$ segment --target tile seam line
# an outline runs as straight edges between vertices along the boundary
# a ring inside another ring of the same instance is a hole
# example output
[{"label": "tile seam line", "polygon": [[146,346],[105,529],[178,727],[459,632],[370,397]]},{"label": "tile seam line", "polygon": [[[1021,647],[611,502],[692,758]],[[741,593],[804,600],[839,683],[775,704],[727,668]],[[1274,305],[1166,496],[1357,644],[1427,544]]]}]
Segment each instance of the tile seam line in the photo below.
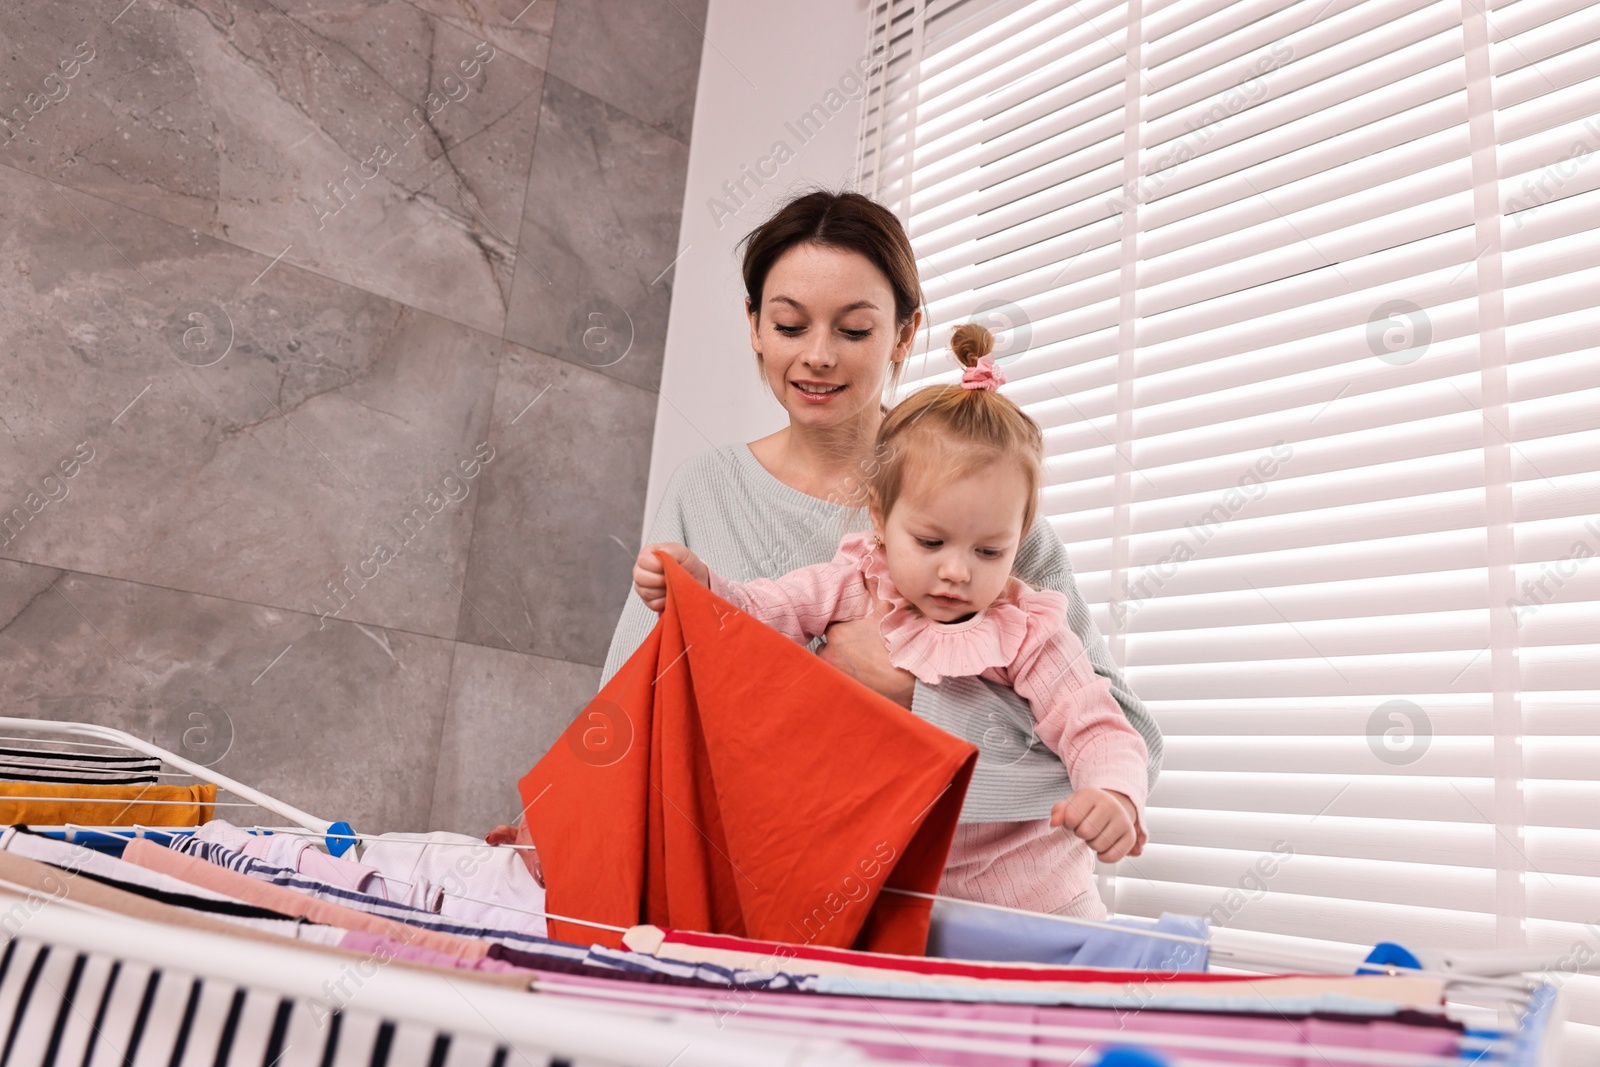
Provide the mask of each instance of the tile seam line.
[{"label": "tile seam line", "polygon": [[[692,135],[689,139],[681,138],[618,105],[583,88],[553,72],[546,70],[545,75],[546,82],[553,80],[561,82],[566,88],[626,117],[636,123],[643,129],[662,138],[683,146],[686,151],[691,147]],[[545,106],[541,97],[541,109]]]},{"label": "tile seam line", "polygon": [[[256,602],[223,595],[173,587],[143,580],[116,576],[54,564],[22,559],[0,554],[0,562],[61,572],[63,577],[77,576],[121,583],[188,596],[200,597],[248,607],[284,612],[309,619],[321,618],[316,613],[276,604]],[[507,648],[475,641],[459,640],[453,637],[387,624],[373,620],[330,615],[329,618],[340,624],[376,627],[388,631],[431,640],[473,645],[550,661],[585,666],[603,667],[603,663],[593,663]]]},{"label": "tile seam line", "polygon": [[[132,213],[150,221],[182,231],[192,231],[220,244],[247,254],[270,260],[272,256],[226,238],[215,236],[196,227],[190,227],[141,209],[111,200],[67,182],[37,174],[0,159],[0,166],[32,179],[46,182],[72,191],[107,207]],[[291,263],[289,267],[303,272],[310,277],[327,281],[347,289],[381,299],[422,314],[469,329],[486,337],[503,339],[492,330],[414,304],[398,297],[367,288],[301,264]]]}]

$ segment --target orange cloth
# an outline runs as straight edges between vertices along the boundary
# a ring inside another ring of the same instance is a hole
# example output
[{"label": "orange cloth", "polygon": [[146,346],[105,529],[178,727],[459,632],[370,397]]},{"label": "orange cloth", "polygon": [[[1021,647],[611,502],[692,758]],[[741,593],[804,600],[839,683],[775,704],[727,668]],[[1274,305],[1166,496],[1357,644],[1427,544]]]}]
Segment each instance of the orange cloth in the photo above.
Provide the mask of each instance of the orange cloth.
[{"label": "orange cloth", "polygon": [[[643,923],[753,938],[914,955],[925,952],[930,902],[880,890],[887,886],[933,894],[937,888],[978,749],[925,722],[699,586],[677,563],[666,560],[667,604],[654,631],[518,785],[528,826],[542,861],[549,913],[627,928]],[[620,935],[550,918],[551,937],[621,946]]]},{"label": "orange cloth", "polygon": [[152,784],[114,785],[19,782],[0,782],[0,825],[24,824],[57,826],[69,823],[87,826],[197,826],[212,819],[216,793],[215,784],[184,786]]}]

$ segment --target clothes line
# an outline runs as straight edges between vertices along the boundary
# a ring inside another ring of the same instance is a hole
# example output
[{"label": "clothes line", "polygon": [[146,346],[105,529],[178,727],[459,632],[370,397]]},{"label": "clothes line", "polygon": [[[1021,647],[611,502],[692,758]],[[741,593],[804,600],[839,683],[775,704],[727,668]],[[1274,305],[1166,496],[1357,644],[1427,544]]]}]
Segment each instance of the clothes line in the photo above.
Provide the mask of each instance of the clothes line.
[{"label": "clothes line", "polygon": [[228,802],[212,800],[201,801],[187,800],[162,800],[139,798],[132,799],[123,797],[111,798],[63,795],[59,796],[33,796],[10,794],[0,794],[0,801],[35,801],[57,803],[78,803],[119,804],[125,807],[135,804],[142,805],[169,805],[193,807],[200,805],[207,807],[259,807],[260,805],[244,802]]},{"label": "clothes line", "polygon": [[1065,923],[1070,925],[1200,946],[1210,946],[1210,939],[1146,929],[1130,925],[1120,925],[1112,922],[1078,917],[1035,912],[988,902],[974,901],[886,886],[883,891],[938,902],[959,905]]},{"label": "clothes line", "polygon": [[[903,1031],[920,1030],[966,1031],[1029,1038],[1025,1046],[970,1047],[964,1044],[939,1044],[940,1048],[1075,1062],[1087,1051],[1127,1042],[1148,1046],[1235,1052],[1248,1055],[1305,1057],[1312,1048],[1304,1043],[1151,1031],[1132,1032],[1123,1028],[1085,1027],[1043,1023],[1019,1024],[991,1020],[907,1014],[874,1006],[872,1011],[830,1007],[826,1010],[763,1002],[765,998],[741,997],[735,1013],[792,1019],[797,1026],[804,1019],[849,1020],[874,1030],[871,1041],[895,1042],[875,1031],[884,1029],[901,1034],[909,1048],[916,1045]],[[535,991],[581,999],[585,997],[655,1007],[681,1008],[690,998],[634,989],[604,990],[570,981],[561,975],[541,975],[534,980]],[[1446,1057],[1322,1044],[1313,1049],[1320,1060],[1358,1064],[1385,1064],[1394,1067],[1461,1067],[1461,1056]],[[1479,1038],[1468,1035],[1460,1040],[1463,1055],[1503,1055],[1511,1046],[1505,1038]],[[1047,1049],[1030,1040],[1034,1037],[1085,1041],[1079,1048]],[[728,1002],[705,997],[695,1005],[707,1011],[728,1012]]]},{"label": "clothes line", "polygon": [[[49,745],[70,745],[88,748],[116,751],[128,751],[127,746],[119,743],[113,744],[65,739],[65,740],[51,739]],[[0,741],[27,743],[37,745],[45,744],[44,739],[33,737],[24,737],[9,735],[0,735]],[[51,748],[41,748],[36,751],[47,752],[58,750]],[[36,720],[25,720],[31,723]],[[19,720],[8,720],[14,722]]]},{"label": "clothes line", "polygon": [[[1228,944],[1225,930],[1216,930],[1209,939],[1078,917],[1038,913],[987,902],[973,901],[895,888],[887,886],[884,891],[907,895],[945,904],[1023,916],[1028,918],[1166,941],[1207,947],[1213,956],[1240,963],[1308,969],[1319,968],[1316,973],[1348,973],[1347,969],[1331,967],[1309,956],[1287,953],[1274,957],[1251,948]],[[1528,993],[1535,985],[1527,980],[1475,975],[1453,970],[1404,967],[1391,964],[1373,964],[1374,968],[1389,974],[1406,974],[1443,979],[1455,985],[1480,986]]]},{"label": "clothes line", "polygon": [[[973,908],[1053,923],[1206,948],[1215,956],[1246,967],[1280,967],[1327,974],[1349,973],[1349,968],[1332,965],[1305,955],[1289,953],[1276,954],[1227,942],[1228,931],[1215,931],[1210,939],[1100,920],[1031,912],[1011,907],[886,886],[885,891],[957,907]],[[1376,968],[1390,974],[1409,974],[1442,979],[1457,987],[1477,986],[1492,989],[1514,1002],[1526,996],[1533,985],[1526,980],[1478,976],[1454,970],[1421,969],[1383,964]],[[498,901],[485,900],[465,894],[451,893],[457,899],[498,907],[532,917],[570,922],[583,927],[625,934],[629,928]],[[303,828],[252,826],[243,828],[256,835],[282,834],[320,840],[324,835]],[[487,848],[527,849],[533,847],[510,844],[490,846],[481,841],[446,841],[428,842],[429,847],[478,849]],[[389,840],[383,835],[353,833],[346,835],[368,843]],[[414,889],[418,883],[385,872],[383,878]],[[120,832],[130,828],[112,828]]]}]

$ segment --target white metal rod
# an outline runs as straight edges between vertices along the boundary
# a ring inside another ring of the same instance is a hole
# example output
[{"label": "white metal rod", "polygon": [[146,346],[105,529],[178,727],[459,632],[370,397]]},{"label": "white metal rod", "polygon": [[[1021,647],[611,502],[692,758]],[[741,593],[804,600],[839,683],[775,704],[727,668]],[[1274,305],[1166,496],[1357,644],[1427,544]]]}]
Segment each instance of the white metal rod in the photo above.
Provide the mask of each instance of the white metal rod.
[{"label": "white metal rod", "polygon": [[981,901],[968,900],[894,887],[885,886],[882,891],[895,894],[951,904],[1056,921],[1077,926],[1154,939],[1205,946],[1211,944],[1207,939],[1103,921],[1071,916],[1034,912],[1023,909]]},{"label": "white metal rod", "polygon": [[192,762],[165,749],[120,730],[96,724],[54,720],[0,717],[0,729],[23,729],[47,733],[96,737],[160,759],[203,781],[210,782],[256,805],[300,825],[324,833],[332,824],[258,791],[212,769]]},{"label": "white metal rod", "polygon": [[[355,997],[340,1005],[328,1004],[326,990],[348,981],[353,960],[334,955],[108,914],[45,904],[23,922],[15,934],[51,944],[177,970],[399,1020],[412,1021],[515,1046],[519,1049],[621,1067],[799,1067],[879,1063],[840,1041],[721,1032],[705,1018],[660,1022],[543,1000],[532,994],[410,969],[380,966],[360,984]],[[15,906],[27,903],[5,893]]]},{"label": "white metal rod", "polygon": [[[1127,1044],[1305,1058],[1313,1050],[1323,1060],[1415,1067],[1432,1067],[1441,1063],[1460,1067],[1460,1058],[1362,1047],[1250,1038],[1224,1038],[1201,1035],[1087,1026],[1027,1023],[910,1014],[889,1010],[818,1009],[795,1005],[763,1003],[759,996],[743,995],[741,1000],[693,999],[622,988],[614,990],[567,982],[562,975],[540,976],[534,986],[541,992],[677,1009],[715,1012],[725,1023],[735,1016],[757,1015],[788,1019],[797,1027],[807,1020],[858,1024],[871,1029],[886,1028],[899,1037],[876,1033],[867,1040],[916,1046],[918,1041],[936,1040],[939,1035],[903,1033],[926,1030],[966,1031],[968,1035],[985,1032],[1000,1038],[1021,1038],[1031,1047],[1040,1038],[1085,1041],[1087,1047]],[[984,1048],[965,1049],[1039,1058],[1068,1059],[1067,1050]],[[1460,1039],[1475,1050],[1498,1051],[1508,1046],[1506,1042]],[[963,1046],[940,1044],[946,1048],[967,1048]]]}]

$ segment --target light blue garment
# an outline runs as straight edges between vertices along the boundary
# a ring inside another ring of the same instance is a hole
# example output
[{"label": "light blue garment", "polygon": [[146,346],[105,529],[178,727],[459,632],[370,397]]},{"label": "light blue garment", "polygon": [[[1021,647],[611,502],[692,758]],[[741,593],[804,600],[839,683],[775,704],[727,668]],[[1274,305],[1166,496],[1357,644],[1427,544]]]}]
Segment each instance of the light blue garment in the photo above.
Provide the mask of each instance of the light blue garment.
[{"label": "light blue garment", "polygon": [[[932,907],[927,955],[952,959],[1040,963],[1058,965],[1159,971],[1168,974],[1205,972],[1208,961],[1208,946],[1099,929],[1045,916],[1026,915],[939,899]],[[1156,921],[1122,918],[1109,921],[1130,930],[1146,930],[1209,940],[1208,922],[1204,917],[1164,914]]]}]

